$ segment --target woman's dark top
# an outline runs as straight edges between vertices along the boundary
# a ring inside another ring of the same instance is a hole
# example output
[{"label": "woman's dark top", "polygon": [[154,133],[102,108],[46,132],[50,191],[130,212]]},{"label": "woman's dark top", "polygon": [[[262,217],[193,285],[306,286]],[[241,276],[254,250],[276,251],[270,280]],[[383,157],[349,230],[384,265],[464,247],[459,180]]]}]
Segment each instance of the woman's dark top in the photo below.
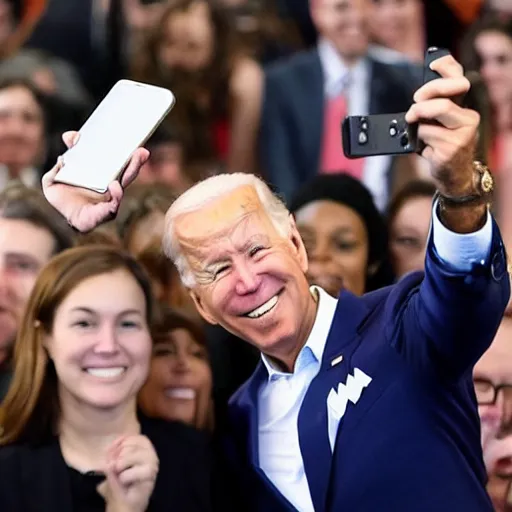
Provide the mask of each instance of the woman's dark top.
[{"label": "woman's dark top", "polygon": [[[95,489],[102,480],[102,476],[97,474],[83,474],[67,466],[63,458],[57,437],[42,445],[36,446],[17,444],[0,448],[0,511],[17,512],[105,512],[105,503]],[[147,512],[182,512],[212,511],[211,466],[210,442],[206,435],[180,423],[172,423],[141,417],[141,432],[150,439],[160,459],[159,473]]]}]

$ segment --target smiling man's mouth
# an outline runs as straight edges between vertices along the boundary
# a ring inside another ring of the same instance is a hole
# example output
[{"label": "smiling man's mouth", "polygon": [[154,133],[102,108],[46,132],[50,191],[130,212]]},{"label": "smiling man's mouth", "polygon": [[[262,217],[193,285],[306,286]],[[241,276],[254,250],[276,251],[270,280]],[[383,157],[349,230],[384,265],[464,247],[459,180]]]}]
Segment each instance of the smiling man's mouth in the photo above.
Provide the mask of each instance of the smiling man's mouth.
[{"label": "smiling man's mouth", "polygon": [[264,315],[273,309],[276,305],[278,301],[278,294],[277,294],[271,298],[266,302],[257,308],[249,312],[244,315],[245,316],[252,319],[257,319]]}]

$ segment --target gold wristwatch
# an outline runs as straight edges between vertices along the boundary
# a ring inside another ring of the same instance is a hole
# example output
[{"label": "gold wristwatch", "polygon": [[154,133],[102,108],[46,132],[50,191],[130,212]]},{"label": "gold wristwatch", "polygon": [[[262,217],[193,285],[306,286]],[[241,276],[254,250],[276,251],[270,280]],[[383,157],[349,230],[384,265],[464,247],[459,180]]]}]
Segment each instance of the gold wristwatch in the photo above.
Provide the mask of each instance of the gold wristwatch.
[{"label": "gold wristwatch", "polygon": [[474,175],[474,193],[465,196],[453,197],[442,194],[439,197],[445,207],[454,207],[467,206],[475,204],[479,204],[490,203],[492,197],[492,193],[494,189],[494,179],[490,171],[486,165],[478,161],[473,161]]}]

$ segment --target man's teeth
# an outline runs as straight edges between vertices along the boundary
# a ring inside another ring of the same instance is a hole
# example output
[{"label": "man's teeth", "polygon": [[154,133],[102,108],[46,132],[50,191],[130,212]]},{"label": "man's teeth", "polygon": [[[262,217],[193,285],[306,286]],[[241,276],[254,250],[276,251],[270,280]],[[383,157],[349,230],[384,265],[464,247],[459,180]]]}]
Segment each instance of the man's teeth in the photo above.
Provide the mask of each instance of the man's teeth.
[{"label": "man's teeth", "polygon": [[196,396],[196,391],[191,388],[171,388],[165,391],[167,397],[171,398],[187,400],[194,400]]},{"label": "man's teeth", "polygon": [[256,318],[260,317],[274,308],[278,301],[278,296],[276,295],[270,299],[265,303],[259,307],[252,311],[246,315],[250,318]]},{"label": "man's teeth", "polygon": [[101,378],[113,378],[118,376],[122,374],[126,369],[125,367],[113,367],[109,368],[87,368],[86,371],[90,375]]}]

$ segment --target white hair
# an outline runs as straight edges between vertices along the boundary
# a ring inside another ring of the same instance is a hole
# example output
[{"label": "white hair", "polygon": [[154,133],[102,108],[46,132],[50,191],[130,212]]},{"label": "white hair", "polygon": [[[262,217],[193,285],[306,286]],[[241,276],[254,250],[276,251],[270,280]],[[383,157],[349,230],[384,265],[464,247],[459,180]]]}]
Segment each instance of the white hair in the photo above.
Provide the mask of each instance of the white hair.
[{"label": "white hair", "polygon": [[178,216],[199,210],[208,204],[233,191],[238,188],[248,185],[254,187],[262,204],[278,233],[284,237],[288,236],[291,230],[290,213],[283,201],[272,192],[263,180],[254,175],[243,173],[231,173],[229,174],[221,174],[210,177],[196,184],[181,195],[171,206],[166,214],[163,241],[163,250],[166,256],[172,260],[178,271],[182,282],[186,287],[191,288],[195,286],[196,282],[186,258],[183,254],[175,233],[175,221]]}]

